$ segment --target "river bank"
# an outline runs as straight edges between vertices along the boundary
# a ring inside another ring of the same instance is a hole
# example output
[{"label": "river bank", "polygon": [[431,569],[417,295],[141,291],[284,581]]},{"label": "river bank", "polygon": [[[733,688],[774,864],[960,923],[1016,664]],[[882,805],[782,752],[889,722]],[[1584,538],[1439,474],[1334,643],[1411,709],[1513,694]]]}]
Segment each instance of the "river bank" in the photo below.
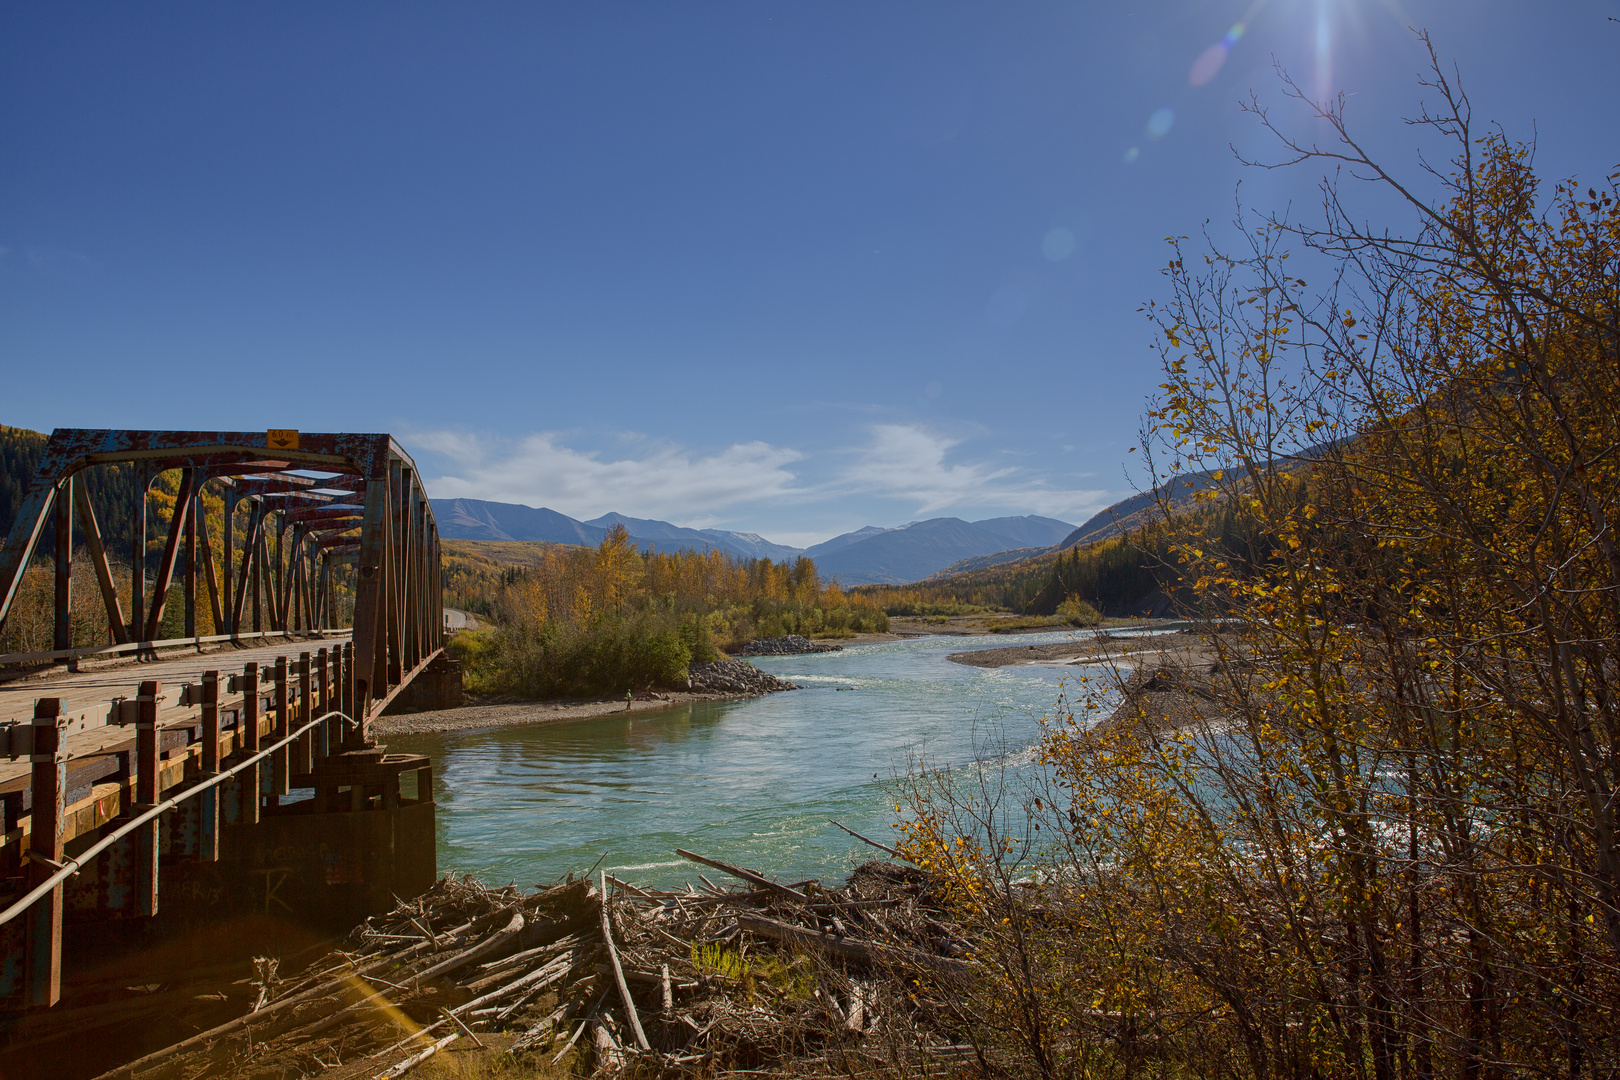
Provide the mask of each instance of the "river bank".
[{"label": "river bank", "polygon": [[[653,712],[699,703],[739,701],[763,695],[750,692],[665,690],[639,693],[627,708],[623,696],[538,701],[478,701],[453,709],[384,716],[372,726],[378,736],[429,734],[548,723]],[[967,650],[950,654],[945,658],[955,663],[980,668],[1081,665],[1169,652],[1181,654],[1197,649],[1197,637],[1179,634],[1168,650],[1161,635],[1137,638],[1075,630],[1062,641]],[[921,639],[984,635],[985,616],[965,616],[942,625],[922,617],[896,617],[891,632],[859,634],[839,641],[845,648]],[[1052,629],[1030,629],[1021,633],[1051,635]]]},{"label": "river bank", "polygon": [[545,701],[476,702],[453,709],[384,716],[373,723],[371,730],[381,737],[408,734],[424,734],[569,721],[614,715],[624,717],[697,703],[741,700],[760,695],[740,693],[680,691],[671,690],[640,694],[627,705],[623,696]]},{"label": "river bank", "polygon": [[994,668],[1019,665],[1072,666],[1109,663],[1115,661],[1131,665],[1148,656],[1174,656],[1193,663],[1208,650],[1198,636],[1185,632],[1124,637],[1111,634],[1082,631],[1065,641],[969,650],[948,654],[947,659],[955,663],[984,668]]}]

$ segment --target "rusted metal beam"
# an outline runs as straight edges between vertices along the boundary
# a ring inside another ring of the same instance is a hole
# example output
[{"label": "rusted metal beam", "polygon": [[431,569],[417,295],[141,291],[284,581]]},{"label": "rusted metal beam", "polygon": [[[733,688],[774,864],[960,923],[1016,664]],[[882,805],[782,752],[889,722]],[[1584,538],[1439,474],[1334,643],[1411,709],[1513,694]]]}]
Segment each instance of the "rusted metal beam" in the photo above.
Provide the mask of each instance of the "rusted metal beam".
[{"label": "rusted metal beam", "polygon": [[[262,629],[261,614],[270,616],[271,629],[280,629],[275,624],[274,597],[273,583],[270,578],[268,539],[268,531],[263,522],[267,515],[261,514],[261,525],[257,531],[254,558],[255,570],[252,581],[253,630],[258,631]],[[264,610],[267,598],[269,611]]]},{"label": "rusted metal beam", "polygon": [[288,508],[285,513],[289,521],[297,523],[319,522],[328,524],[351,519],[357,525],[364,516],[364,505],[346,502],[299,509]]},{"label": "rusted metal beam", "polygon": [[267,432],[138,431],[134,430],[58,429],[52,439],[61,438],[63,454],[84,464],[147,460],[168,468],[185,465],[232,464],[232,460],[281,462],[280,468],[309,468],[339,472],[345,467],[357,473],[374,474],[379,466],[385,467],[387,455],[398,450],[390,436],[375,434],[335,434],[299,433],[297,447],[270,447]]},{"label": "rusted metal beam", "polygon": [[292,527],[290,539],[287,534],[289,528],[285,515],[281,515],[281,525],[278,531],[277,560],[279,578],[278,585],[280,628],[289,631],[294,629],[292,602],[294,598],[298,550],[301,540],[302,528]]},{"label": "rusted metal beam", "polygon": [[[250,504],[250,517],[247,531],[242,548],[241,564],[236,576],[234,603],[231,609],[231,624],[229,632],[234,634],[241,632],[243,611],[249,590],[249,577],[256,562],[256,541],[260,527],[261,505],[255,501]],[[234,556],[230,549],[230,539],[227,533],[227,549],[225,553],[227,582],[231,575],[230,559]],[[231,517],[227,517],[227,525],[231,525]]]},{"label": "rusted metal beam", "polygon": [[387,645],[386,605],[388,564],[389,479],[385,464],[383,471],[368,481],[365,519],[361,531],[354,620],[353,657],[353,710],[350,714],[358,723],[360,741],[365,738],[371,700],[386,693],[387,665],[386,651]]},{"label": "rusted metal beam", "polygon": [[137,469],[131,508],[131,603],[129,633],[131,640],[147,640],[144,630],[146,568],[147,514],[148,491],[152,475],[142,469]]},{"label": "rusted metal beam", "polygon": [[129,640],[121,604],[86,485],[76,482],[73,488],[73,499],[81,527],[84,531],[86,547],[97,578],[114,644],[126,644]]},{"label": "rusted metal beam", "polygon": [[270,597],[272,612],[272,628],[288,631],[286,600],[287,569],[285,562],[287,543],[286,533],[287,527],[286,518],[276,510],[275,542],[273,555],[270,565],[273,571],[271,578],[272,587]]},{"label": "rusted metal beam", "polygon": [[198,636],[197,619],[197,543],[196,520],[201,510],[199,496],[194,492],[188,503],[183,540],[184,561],[183,586],[183,632],[186,637]]},{"label": "rusted metal beam", "polygon": [[243,477],[238,480],[238,484],[246,494],[262,496],[274,494],[303,493],[320,486],[318,481],[311,478],[277,473]]},{"label": "rusted metal beam", "polygon": [[155,581],[149,615],[145,624],[143,640],[156,640],[160,636],[158,632],[165,609],[186,520],[190,515],[196,483],[195,469],[184,469],[182,475],[157,577]]},{"label": "rusted metal beam", "polygon": [[[46,515],[51,508],[57,493],[54,483],[41,484],[36,480],[25,496],[6,541],[0,549],[0,631],[3,631],[11,605],[44,527]],[[40,476],[51,455],[47,452],[42,459]]]},{"label": "rusted metal beam", "polygon": [[333,530],[327,530],[316,533],[314,543],[319,547],[331,547],[350,544],[358,544],[360,539],[357,529],[363,529],[363,522],[355,525],[345,525]]},{"label": "rusted metal beam", "polygon": [[[223,615],[225,605],[221,594],[207,522],[206,508],[199,496],[194,514],[204,562],[205,578],[211,606],[210,610],[216,635],[230,632]],[[229,581],[229,568],[227,564],[225,578]]]},{"label": "rusted metal beam", "polygon": [[71,599],[72,591],[71,565],[73,542],[73,506],[72,494],[75,489],[75,477],[69,476],[60,486],[53,501],[55,530],[54,543],[54,649],[72,649]]}]

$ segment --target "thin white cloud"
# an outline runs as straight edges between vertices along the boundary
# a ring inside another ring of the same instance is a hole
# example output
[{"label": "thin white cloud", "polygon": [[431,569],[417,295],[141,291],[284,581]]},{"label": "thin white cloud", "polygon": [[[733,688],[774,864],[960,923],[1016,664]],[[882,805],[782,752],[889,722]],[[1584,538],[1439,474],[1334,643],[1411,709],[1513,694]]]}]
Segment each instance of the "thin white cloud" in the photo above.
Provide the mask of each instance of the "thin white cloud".
[{"label": "thin white cloud", "polygon": [[0,269],[12,272],[20,271],[45,278],[63,278],[100,269],[100,264],[89,256],[65,248],[49,247],[32,247],[18,248],[0,245]]},{"label": "thin white cloud", "polygon": [[449,431],[418,433],[410,442],[448,457],[455,471],[426,481],[433,498],[472,498],[550,508],[584,520],[611,511],[642,517],[711,522],[716,511],[726,507],[802,496],[795,474],[785,467],[802,458],[800,452],[757,441],[737,444],[706,454],[666,443],[653,443],[636,455],[607,459],[599,453],[566,447],[559,432],[538,432],[512,444]]},{"label": "thin white cloud", "polygon": [[947,460],[960,441],[916,425],[888,424],[873,426],[869,445],[855,452],[855,460],[842,474],[843,486],[854,491],[914,504],[917,515],[932,515],[956,507],[1004,507],[1019,512],[1079,520],[1114,500],[1106,490],[1063,489],[1040,479],[1027,478],[1025,469],[1005,465]]},{"label": "thin white cloud", "polygon": [[[886,525],[952,513],[983,516],[999,511],[1081,521],[1116,498],[1108,491],[1059,486],[1029,467],[1008,464],[1006,458],[973,460],[960,453],[962,440],[919,425],[893,423],[870,426],[868,444],[844,452],[845,467],[828,476],[829,462],[789,468],[807,457],[797,450],[754,440],[707,452],[633,435],[621,437],[618,451],[581,450],[568,445],[565,432],[541,432],[513,441],[452,430],[421,431],[406,438],[409,445],[447,460],[443,473],[425,479],[432,498],[469,498],[550,508],[582,520],[608,512],[673,521],[694,528],[716,527],[758,532],[775,541],[803,546],[827,538],[832,524],[860,517],[864,523]],[[788,503],[796,507],[790,524],[779,516]],[[814,517],[825,521],[821,528],[805,529]]]}]

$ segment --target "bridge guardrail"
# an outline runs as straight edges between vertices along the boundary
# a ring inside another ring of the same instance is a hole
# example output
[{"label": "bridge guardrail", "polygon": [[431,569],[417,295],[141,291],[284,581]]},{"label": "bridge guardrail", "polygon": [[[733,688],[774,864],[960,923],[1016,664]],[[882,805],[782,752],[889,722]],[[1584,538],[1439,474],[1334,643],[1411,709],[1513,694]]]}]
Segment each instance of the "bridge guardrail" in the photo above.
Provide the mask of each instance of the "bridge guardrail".
[{"label": "bridge guardrail", "polygon": [[0,913],[0,926],[27,911],[31,906],[54,889],[82,871],[85,865],[114,843],[184,802],[220,784],[295,742],[302,736],[335,717],[353,723],[352,718],[338,710],[332,710],[309,722],[293,732],[228,769],[216,773],[177,795],[148,809],[96,842],[79,855],[65,860],[52,875]]}]

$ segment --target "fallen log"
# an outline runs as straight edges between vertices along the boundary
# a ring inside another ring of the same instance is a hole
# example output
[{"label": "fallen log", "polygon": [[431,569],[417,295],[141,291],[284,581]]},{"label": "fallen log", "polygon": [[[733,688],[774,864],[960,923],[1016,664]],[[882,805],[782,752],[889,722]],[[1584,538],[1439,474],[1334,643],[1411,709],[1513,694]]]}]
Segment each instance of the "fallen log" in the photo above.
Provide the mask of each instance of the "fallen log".
[{"label": "fallen log", "polygon": [[806,894],[766,878],[752,871],[705,857],[686,850],[677,848],[674,853],[684,858],[714,868],[764,889],[770,890],[801,902],[808,902],[809,898]]},{"label": "fallen log", "polygon": [[850,835],[874,847],[884,851],[897,858],[910,862],[911,860],[894,848],[871,839],[849,828],[838,821],[829,819],[829,823],[839,828]]},{"label": "fallen log", "polygon": [[601,930],[615,978],[631,1029],[641,1050],[649,1050],[650,1046],[643,1031],[636,1008],[630,993],[613,939],[609,909],[609,894],[607,890],[605,871],[603,872],[602,884]]},{"label": "fallen log", "polygon": [[508,943],[514,943],[526,923],[521,911],[514,910],[506,927],[475,945],[440,962],[411,977],[408,986],[419,987],[424,980],[443,974],[489,956]]}]

